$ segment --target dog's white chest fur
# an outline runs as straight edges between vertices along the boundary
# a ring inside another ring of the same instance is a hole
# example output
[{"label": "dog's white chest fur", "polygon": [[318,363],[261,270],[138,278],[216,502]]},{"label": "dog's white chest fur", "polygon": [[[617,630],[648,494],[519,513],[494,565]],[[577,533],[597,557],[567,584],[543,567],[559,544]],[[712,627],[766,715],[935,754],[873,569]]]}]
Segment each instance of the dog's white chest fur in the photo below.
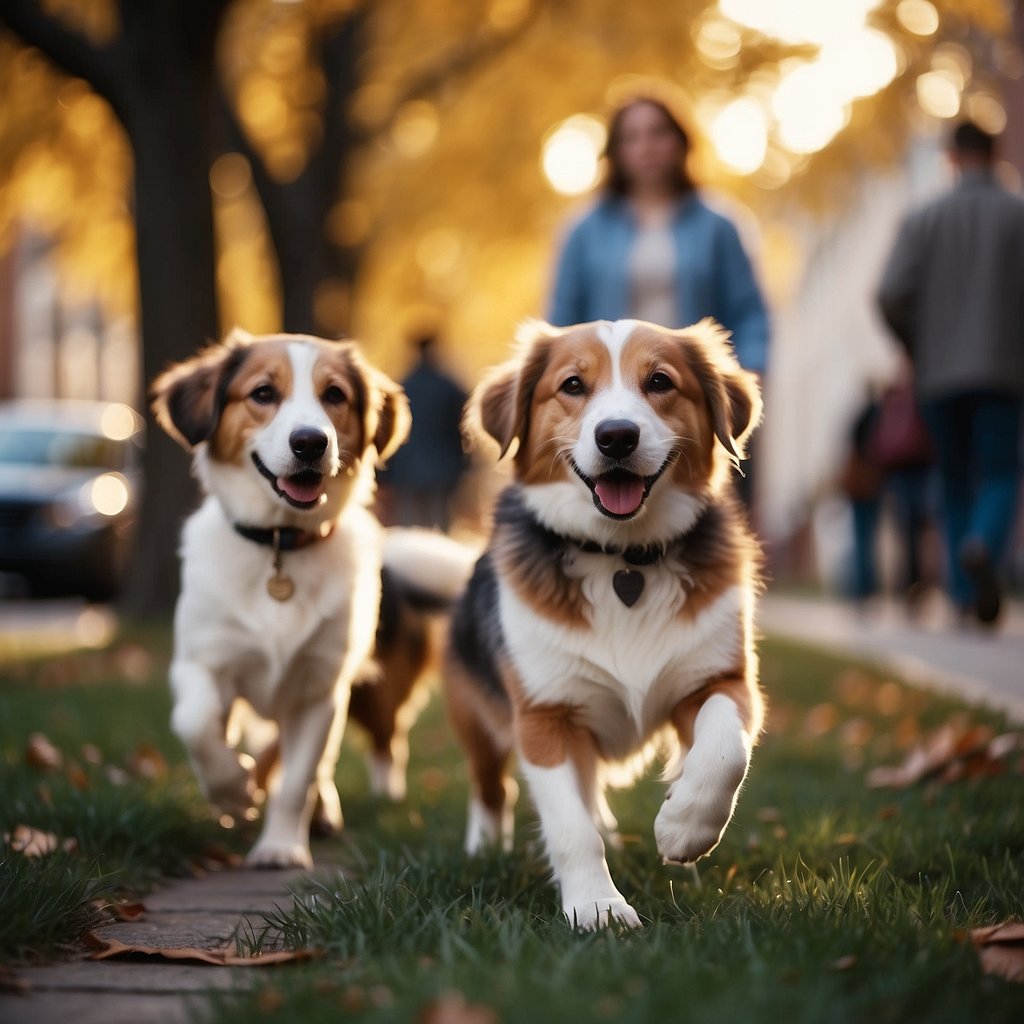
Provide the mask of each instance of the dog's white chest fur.
[{"label": "dog's white chest fur", "polygon": [[589,627],[564,626],[536,612],[506,585],[501,586],[501,619],[508,645],[528,698],[534,703],[575,705],[611,756],[625,758],[636,752],[666,720],[671,708],[711,676],[734,667],[742,651],[742,624],[750,596],[739,586],[725,591],[691,620],[680,616],[691,586],[683,566],[670,562],[631,568],[644,576],[644,589],[634,606],[627,607],[613,589],[614,572],[628,568],[620,558],[572,551],[563,565],[568,575],[579,578],[590,607]]},{"label": "dog's white chest fur", "polygon": [[277,601],[268,593],[267,582],[273,573],[273,551],[267,546],[256,544],[234,533],[214,499],[208,499],[186,524],[182,542],[183,569],[182,594],[176,614],[176,656],[210,666],[225,697],[242,696],[262,715],[271,716],[283,700],[310,698],[314,694],[281,692],[292,676],[300,674],[302,658],[359,662],[368,657],[374,631],[355,621],[369,609],[374,615],[379,597],[379,562],[375,523],[365,510],[355,509],[341,519],[331,537],[299,550],[282,554],[282,569],[294,582],[294,595],[287,601]]}]

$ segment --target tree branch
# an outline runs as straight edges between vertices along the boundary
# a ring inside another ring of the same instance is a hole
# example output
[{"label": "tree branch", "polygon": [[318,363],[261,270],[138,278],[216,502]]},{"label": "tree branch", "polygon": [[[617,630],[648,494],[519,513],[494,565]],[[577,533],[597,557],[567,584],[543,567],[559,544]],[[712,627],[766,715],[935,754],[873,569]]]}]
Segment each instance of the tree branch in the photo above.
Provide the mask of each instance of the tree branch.
[{"label": "tree branch", "polygon": [[5,25],[26,44],[37,48],[64,71],[89,83],[112,107],[123,124],[132,86],[127,80],[130,71],[124,39],[120,36],[101,46],[94,45],[85,37],[44,12],[38,0],[0,0],[0,24]]},{"label": "tree branch", "polygon": [[383,122],[365,131],[360,141],[368,141],[390,131],[402,106],[411,101],[432,95],[441,88],[455,83],[459,78],[469,75],[493,58],[498,56],[526,35],[545,8],[544,4],[535,0],[525,17],[510,30],[503,32],[491,30],[470,41],[456,44],[430,64],[413,75],[394,102],[392,109]]}]

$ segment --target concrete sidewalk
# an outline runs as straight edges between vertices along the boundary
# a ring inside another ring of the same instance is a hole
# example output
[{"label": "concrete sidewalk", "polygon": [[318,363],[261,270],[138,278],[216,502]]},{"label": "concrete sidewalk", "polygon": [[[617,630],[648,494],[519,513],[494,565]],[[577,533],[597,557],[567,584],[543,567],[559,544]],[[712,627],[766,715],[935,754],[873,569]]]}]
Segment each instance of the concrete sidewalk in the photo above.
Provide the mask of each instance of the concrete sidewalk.
[{"label": "concrete sidewalk", "polygon": [[[18,983],[25,986],[24,991],[0,991],[0,1022],[7,1024],[137,1024],[148,1021],[164,1024],[190,1024],[198,1019],[208,993],[235,991],[290,965],[241,967],[175,961],[153,956],[97,960],[81,959],[13,970]],[[169,882],[143,899],[145,913],[136,920],[111,922],[93,930],[100,939],[160,949],[222,950],[235,934],[247,935],[250,926],[259,934],[266,923],[262,915],[292,908],[291,891],[311,876],[301,870],[267,871],[229,869],[201,878]],[[312,877],[335,875],[339,869],[330,863],[318,864]]]},{"label": "concrete sidewalk", "polygon": [[995,630],[957,624],[941,595],[931,595],[914,617],[896,600],[882,600],[862,610],[852,603],[829,597],[800,596],[784,592],[768,592],[759,605],[758,626],[763,633],[792,639],[886,667],[914,684],[957,695],[966,700],[1002,710],[1016,722],[1024,722],[1024,605],[1009,601]]}]

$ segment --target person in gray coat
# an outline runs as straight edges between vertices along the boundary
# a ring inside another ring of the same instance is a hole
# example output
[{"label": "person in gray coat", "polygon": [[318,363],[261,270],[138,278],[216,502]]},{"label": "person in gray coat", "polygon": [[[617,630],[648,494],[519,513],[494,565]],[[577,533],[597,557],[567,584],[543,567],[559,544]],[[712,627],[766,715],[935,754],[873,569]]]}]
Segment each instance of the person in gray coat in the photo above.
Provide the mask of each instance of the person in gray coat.
[{"label": "person in gray coat", "polygon": [[1000,565],[1006,554],[1015,523],[1019,482],[1020,442],[1024,396],[1024,200],[1005,189],[994,175],[995,138],[969,121],[954,128],[950,153],[959,178],[952,190],[904,219],[884,270],[877,296],[885,321],[910,354],[922,413],[934,440],[942,486],[949,591],[959,610],[992,624],[1000,615]]}]

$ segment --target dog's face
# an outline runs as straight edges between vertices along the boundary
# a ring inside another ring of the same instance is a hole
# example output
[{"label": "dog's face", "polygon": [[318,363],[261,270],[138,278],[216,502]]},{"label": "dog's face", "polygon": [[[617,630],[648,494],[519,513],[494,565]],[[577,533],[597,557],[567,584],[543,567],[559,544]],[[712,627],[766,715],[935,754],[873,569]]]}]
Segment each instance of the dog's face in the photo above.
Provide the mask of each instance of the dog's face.
[{"label": "dog's face", "polygon": [[152,387],[153,410],[160,425],[185,448],[196,453],[196,470],[207,489],[218,497],[232,520],[251,524],[306,524],[332,517],[340,511],[366,467],[386,457],[407,438],[410,422],[407,400],[398,385],[365,362],[354,345],[298,335],[251,336],[235,330],[222,345],[214,346],[159,376]]},{"label": "dog's face", "polygon": [[527,498],[549,526],[572,533],[591,524],[601,536],[610,536],[607,527],[622,524],[631,542],[665,529],[684,529],[687,511],[720,491],[731,463],[742,458],[742,444],[761,415],[757,380],[739,367],[723,332],[710,321],[677,332],[636,321],[616,321],[580,325],[561,331],[540,323],[522,342],[522,355],[499,368],[478,388],[469,421],[499,443],[503,455],[516,440],[515,476],[527,489]]}]

